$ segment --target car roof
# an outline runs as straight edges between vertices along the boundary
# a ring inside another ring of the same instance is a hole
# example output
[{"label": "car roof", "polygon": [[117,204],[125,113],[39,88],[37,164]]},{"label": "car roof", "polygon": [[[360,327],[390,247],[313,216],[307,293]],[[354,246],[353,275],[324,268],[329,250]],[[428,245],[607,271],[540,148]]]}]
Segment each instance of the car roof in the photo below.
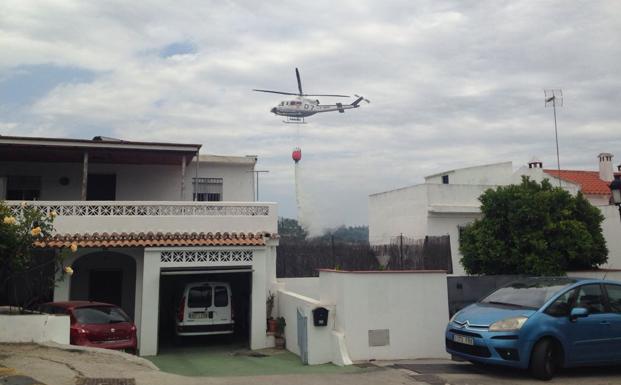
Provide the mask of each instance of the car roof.
[{"label": "car roof", "polygon": [[57,302],[49,302],[42,305],[46,305],[55,306],[67,309],[81,308],[86,307],[100,306],[113,307],[118,307],[117,305],[106,303],[90,301],[61,301]]}]

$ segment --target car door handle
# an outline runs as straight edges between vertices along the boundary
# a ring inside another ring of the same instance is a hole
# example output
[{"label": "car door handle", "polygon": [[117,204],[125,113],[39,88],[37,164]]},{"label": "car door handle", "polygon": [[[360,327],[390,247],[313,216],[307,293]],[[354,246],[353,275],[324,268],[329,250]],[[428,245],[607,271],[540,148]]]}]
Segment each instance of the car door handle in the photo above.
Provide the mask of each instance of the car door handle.
[{"label": "car door handle", "polygon": [[601,321],[600,324],[605,325],[610,325],[610,322],[608,321]]}]

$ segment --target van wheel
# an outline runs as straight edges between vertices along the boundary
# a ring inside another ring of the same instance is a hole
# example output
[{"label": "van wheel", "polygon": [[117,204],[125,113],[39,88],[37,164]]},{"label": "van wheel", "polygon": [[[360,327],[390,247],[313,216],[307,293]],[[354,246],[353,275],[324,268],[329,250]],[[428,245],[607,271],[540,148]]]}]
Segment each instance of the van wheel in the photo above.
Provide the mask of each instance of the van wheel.
[{"label": "van wheel", "polygon": [[561,353],[556,344],[551,339],[545,339],[538,342],[534,347],[531,355],[530,364],[530,371],[533,376],[538,379],[547,381],[553,378],[559,368]]}]

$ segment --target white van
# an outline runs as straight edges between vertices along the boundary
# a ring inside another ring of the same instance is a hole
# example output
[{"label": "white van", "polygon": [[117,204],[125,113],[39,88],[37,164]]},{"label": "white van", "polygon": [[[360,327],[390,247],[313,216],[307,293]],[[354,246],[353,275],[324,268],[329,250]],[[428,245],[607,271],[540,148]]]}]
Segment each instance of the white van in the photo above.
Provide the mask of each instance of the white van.
[{"label": "white van", "polygon": [[234,332],[234,323],[231,299],[231,289],[229,283],[217,282],[197,282],[187,284],[178,303],[175,326],[175,332],[177,336],[187,336],[221,334],[230,334]]}]

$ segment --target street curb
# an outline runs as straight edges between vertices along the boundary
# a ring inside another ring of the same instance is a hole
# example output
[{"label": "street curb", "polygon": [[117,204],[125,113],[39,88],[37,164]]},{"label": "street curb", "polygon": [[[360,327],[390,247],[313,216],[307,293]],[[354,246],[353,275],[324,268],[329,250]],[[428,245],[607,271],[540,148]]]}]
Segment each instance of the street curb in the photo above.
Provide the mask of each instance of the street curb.
[{"label": "street curb", "polygon": [[47,342],[45,343],[39,343],[38,345],[50,348],[54,348],[67,351],[81,351],[101,354],[105,354],[118,357],[141,366],[143,366],[153,370],[159,371],[158,367],[150,361],[141,357],[114,350],[88,347],[83,346],[71,345],[60,344],[55,342]]}]

